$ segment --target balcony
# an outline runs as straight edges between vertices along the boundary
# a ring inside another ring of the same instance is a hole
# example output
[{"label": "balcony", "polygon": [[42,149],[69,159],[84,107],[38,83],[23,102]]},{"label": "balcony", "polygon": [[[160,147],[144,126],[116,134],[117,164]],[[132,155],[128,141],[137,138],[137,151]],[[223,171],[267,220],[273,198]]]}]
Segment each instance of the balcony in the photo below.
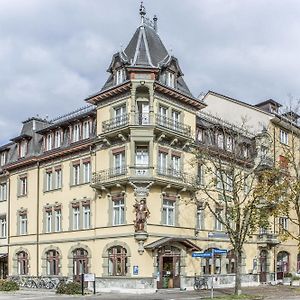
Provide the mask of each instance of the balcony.
[{"label": "balcony", "polygon": [[133,124],[138,125],[151,125],[152,122],[149,121],[151,121],[150,118],[150,114],[148,113],[136,113],[135,116],[135,123]]},{"label": "balcony", "polygon": [[129,123],[129,114],[124,114],[120,116],[118,116],[109,120],[105,121],[102,122],[102,129],[103,133],[109,132],[119,128],[126,127]]},{"label": "balcony", "polygon": [[275,246],[280,243],[279,238],[278,240],[278,235],[273,233],[264,232],[257,235],[257,243],[261,246]]},{"label": "balcony", "polygon": [[167,117],[163,115],[157,114],[155,116],[155,122],[156,126],[163,129],[164,130],[168,129],[167,130],[178,133],[181,135],[188,137],[191,137],[191,127],[173,119]]},{"label": "balcony", "polygon": [[173,168],[164,168],[158,167],[156,168],[148,166],[140,165],[136,165],[132,166],[123,166],[118,168],[114,168],[93,173],[92,180],[92,187],[96,188],[100,188],[117,185],[118,184],[125,184],[131,181],[153,181],[157,184],[163,186],[171,184],[172,186],[177,187],[182,189],[184,188],[189,190],[196,189],[197,185],[196,176],[191,175],[187,173],[177,170]]},{"label": "balcony", "polygon": [[261,156],[263,157],[260,157],[258,162],[257,171],[261,171],[271,169],[274,165],[274,160],[272,158],[265,156]]}]

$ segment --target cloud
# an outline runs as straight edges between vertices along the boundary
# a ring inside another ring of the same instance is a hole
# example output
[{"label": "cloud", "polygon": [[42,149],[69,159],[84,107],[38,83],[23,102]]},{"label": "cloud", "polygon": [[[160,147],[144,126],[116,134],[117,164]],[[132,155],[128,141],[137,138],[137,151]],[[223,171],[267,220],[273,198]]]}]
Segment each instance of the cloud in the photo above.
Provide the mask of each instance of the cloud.
[{"label": "cloud", "polygon": [[[113,54],[121,48],[126,46],[140,21],[138,13],[139,3],[134,0],[115,1],[101,0],[0,0],[0,92],[0,145],[18,134],[23,120],[35,115],[55,117],[84,105],[84,98],[100,89],[107,78],[106,70]],[[195,96],[208,90],[212,90],[253,103],[269,98],[284,102],[290,94],[299,99],[300,61],[298,57],[300,51],[299,26],[300,3],[296,0],[204,0],[200,1],[196,0],[144,0],[148,16],[158,15],[159,34],[166,46],[178,58],[187,83]]]}]

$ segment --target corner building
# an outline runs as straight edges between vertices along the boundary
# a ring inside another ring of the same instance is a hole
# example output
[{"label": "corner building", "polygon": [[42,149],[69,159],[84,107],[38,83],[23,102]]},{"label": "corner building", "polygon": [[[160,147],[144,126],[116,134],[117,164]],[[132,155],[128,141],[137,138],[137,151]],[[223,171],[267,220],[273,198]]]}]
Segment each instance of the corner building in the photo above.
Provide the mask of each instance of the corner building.
[{"label": "corner building", "polygon": [[[219,275],[217,285],[233,285],[235,259],[229,255],[203,260],[192,257],[192,252],[205,250],[214,247],[230,250],[229,239],[212,217],[192,202],[199,187],[200,170],[196,164],[192,164],[200,123],[202,131],[207,126],[217,128],[220,121],[212,116],[197,114],[206,105],[191,94],[185,82],[177,59],[168,53],[157,32],[157,19],[147,20],[143,7],[140,12],[142,21],[125,50],[114,54],[108,69],[109,76],[102,90],[86,99],[87,106],[51,121],[34,117],[24,121],[20,135],[12,139],[10,143],[1,147],[0,188],[1,209],[0,222],[0,267],[3,278],[7,275],[24,279],[39,276],[56,280],[62,277],[78,280],[81,273],[96,273],[96,291],[109,291],[113,290],[153,292],[160,288],[192,288],[195,274],[208,274],[213,269]],[[245,256],[243,260],[244,284],[257,284],[259,280],[254,261],[258,257],[259,251],[255,238],[245,245]],[[245,145],[250,149],[254,142],[249,138]]]}]

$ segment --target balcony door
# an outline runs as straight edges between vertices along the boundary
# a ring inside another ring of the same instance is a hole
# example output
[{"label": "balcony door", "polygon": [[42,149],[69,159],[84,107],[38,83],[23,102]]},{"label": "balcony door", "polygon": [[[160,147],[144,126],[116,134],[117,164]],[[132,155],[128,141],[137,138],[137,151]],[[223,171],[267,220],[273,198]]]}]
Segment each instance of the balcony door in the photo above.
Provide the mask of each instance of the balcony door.
[{"label": "balcony door", "polygon": [[179,177],[181,172],[181,160],[179,156],[173,155],[172,158],[172,175],[175,177]]},{"label": "balcony door", "polygon": [[168,109],[165,107],[164,106],[160,106],[159,109],[159,125],[164,126],[168,125],[167,124],[167,115]]},{"label": "balcony door", "polygon": [[115,113],[115,124],[116,126],[120,126],[123,125],[124,122],[126,118],[125,115],[126,117],[126,107],[124,105],[122,106],[117,107],[114,109]]},{"label": "balcony door", "polygon": [[149,123],[149,110],[150,112],[149,106],[149,102],[138,102],[138,125],[148,125]]},{"label": "balcony door", "polygon": [[136,171],[136,175],[140,175],[144,176],[149,174],[148,167],[149,169],[149,150],[147,146],[137,146],[136,148],[135,161]]},{"label": "balcony door", "polygon": [[119,175],[120,175],[124,174],[125,170],[125,151],[123,151],[114,154],[114,163],[113,174],[114,176]]},{"label": "balcony door", "polygon": [[177,130],[179,129],[180,119],[180,112],[176,111],[173,110],[172,112],[173,128],[173,129]]}]

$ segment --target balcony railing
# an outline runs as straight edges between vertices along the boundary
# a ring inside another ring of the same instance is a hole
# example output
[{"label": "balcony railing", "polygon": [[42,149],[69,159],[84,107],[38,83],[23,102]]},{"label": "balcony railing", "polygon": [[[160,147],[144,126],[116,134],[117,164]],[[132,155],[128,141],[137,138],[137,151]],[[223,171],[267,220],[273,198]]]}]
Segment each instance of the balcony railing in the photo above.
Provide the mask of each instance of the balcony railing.
[{"label": "balcony railing", "polygon": [[128,173],[128,167],[126,166],[121,166],[119,167],[113,168],[105,170],[98,172],[93,173],[92,182],[93,184],[105,182],[112,179],[118,179],[124,177],[126,177]]},{"label": "balcony railing", "polygon": [[139,176],[143,177],[147,177],[151,175],[152,175],[151,172],[150,167],[146,165],[136,165],[132,167],[129,168],[133,171],[131,171],[131,174],[134,178],[135,176],[139,177]]},{"label": "balcony railing", "polygon": [[113,130],[117,128],[120,128],[128,125],[129,121],[129,116],[128,114],[124,114],[120,116],[118,116],[109,120],[105,121],[102,122],[102,128],[103,132],[107,132]]},{"label": "balcony railing", "polygon": [[184,135],[191,136],[191,127],[173,119],[167,117],[163,115],[157,114],[156,115],[155,119],[156,121],[156,125],[159,126],[166,128],[173,131],[179,132],[179,133]]},{"label": "balcony railing", "polygon": [[148,113],[136,113],[135,116],[135,125],[150,125],[150,114]]},{"label": "balcony railing", "polygon": [[278,235],[273,233],[267,232],[260,232],[257,237],[258,243],[265,243],[270,245],[274,245],[279,244]]},{"label": "balcony railing", "polygon": [[163,177],[167,177],[169,180],[170,178],[176,181],[180,181],[183,183],[189,184],[192,185],[197,185],[197,177],[195,176],[174,168],[170,167],[165,167],[159,166],[156,168],[156,172],[158,176]]}]

